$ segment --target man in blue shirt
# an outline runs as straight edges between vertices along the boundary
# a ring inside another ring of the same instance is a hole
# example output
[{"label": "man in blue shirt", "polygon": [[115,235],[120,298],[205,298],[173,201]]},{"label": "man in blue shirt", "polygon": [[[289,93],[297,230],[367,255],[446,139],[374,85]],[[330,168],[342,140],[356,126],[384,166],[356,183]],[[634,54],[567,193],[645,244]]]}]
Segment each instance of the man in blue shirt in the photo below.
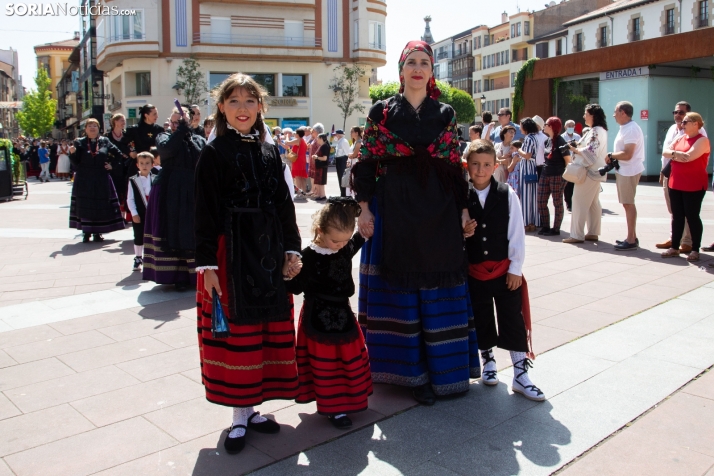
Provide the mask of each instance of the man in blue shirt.
[{"label": "man in blue shirt", "polygon": [[520,126],[516,124],[511,121],[512,115],[512,111],[508,108],[501,108],[497,114],[498,118],[499,125],[493,131],[490,136],[490,139],[494,144],[501,143],[500,133],[502,128],[508,125],[515,127],[516,132],[514,140],[522,140],[524,136],[520,130]]}]

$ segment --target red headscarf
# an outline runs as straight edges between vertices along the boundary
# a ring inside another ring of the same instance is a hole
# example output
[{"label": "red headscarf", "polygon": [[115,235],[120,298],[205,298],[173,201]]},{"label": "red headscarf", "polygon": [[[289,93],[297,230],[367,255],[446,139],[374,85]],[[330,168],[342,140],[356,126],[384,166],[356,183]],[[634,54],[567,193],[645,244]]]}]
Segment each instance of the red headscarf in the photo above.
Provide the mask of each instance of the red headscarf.
[{"label": "red headscarf", "polygon": [[402,75],[402,70],[408,56],[415,51],[421,51],[426,53],[430,59],[432,70],[432,75],[427,85],[427,95],[433,99],[437,100],[441,94],[441,92],[436,85],[435,79],[433,75],[434,63],[434,56],[431,47],[425,41],[410,41],[404,48],[399,61],[400,88],[399,92],[404,93],[405,83],[404,78]]}]

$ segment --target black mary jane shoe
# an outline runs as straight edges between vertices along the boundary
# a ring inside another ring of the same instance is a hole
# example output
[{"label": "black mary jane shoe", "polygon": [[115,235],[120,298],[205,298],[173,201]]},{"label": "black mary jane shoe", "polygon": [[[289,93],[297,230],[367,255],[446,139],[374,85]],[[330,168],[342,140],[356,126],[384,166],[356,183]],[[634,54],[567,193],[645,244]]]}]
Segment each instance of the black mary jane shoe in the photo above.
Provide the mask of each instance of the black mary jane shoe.
[{"label": "black mary jane shoe", "polygon": [[91,234],[87,233],[84,233],[82,241],[83,243],[87,243],[91,241],[90,240]]},{"label": "black mary jane shoe", "polygon": [[269,434],[274,434],[280,432],[280,425],[273,420],[267,419],[267,417],[265,421],[258,423],[253,423],[252,420],[256,415],[260,415],[260,412],[254,412],[248,419],[248,428],[256,431],[260,433]]},{"label": "black mary jane shoe", "polygon": [[429,383],[413,388],[412,393],[413,396],[416,401],[423,405],[430,406],[434,405],[436,401],[436,397],[432,389]]},{"label": "black mary jane shoe", "polygon": [[104,237],[100,234],[93,234],[93,241],[96,242],[100,242],[104,241]]},{"label": "black mary jane shoe", "polygon": [[245,432],[243,436],[235,438],[230,438],[230,434],[233,429],[238,428],[242,428],[247,431],[246,425],[232,425],[227,431],[227,435],[224,443],[224,447],[228,454],[236,454],[242,451],[245,446],[246,434]]},{"label": "black mary jane shoe", "polygon": [[552,230],[548,227],[543,227],[538,231],[537,235],[545,235],[547,236],[551,231]]},{"label": "black mary jane shoe", "polygon": [[346,416],[343,416],[339,418],[335,418],[334,416],[328,416],[328,418],[335,428],[340,429],[347,429],[352,426],[352,422],[350,418]]},{"label": "black mary jane shoe", "polygon": [[543,234],[546,236],[559,236],[560,234],[560,229],[551,229],[546,233]]}]

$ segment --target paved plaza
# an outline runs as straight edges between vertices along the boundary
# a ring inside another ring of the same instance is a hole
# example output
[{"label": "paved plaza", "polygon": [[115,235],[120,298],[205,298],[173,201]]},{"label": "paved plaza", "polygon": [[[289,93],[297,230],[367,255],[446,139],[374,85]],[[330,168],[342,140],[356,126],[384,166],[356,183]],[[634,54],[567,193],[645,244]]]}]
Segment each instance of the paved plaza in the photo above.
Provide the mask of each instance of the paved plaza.
[{"label": "paved plaza", "polygon": [[[200,378],[195,315],[195,294],[141,281],[141,273],[132,272],[132,229],[106,235],[104,243],[81,243],[79,233],[67,228],[71,185],[67,182],[36,183],[31,179],[29,199],[0,204],[0,475],[235,475],[253,472],[259,475],[399,475],[544,475],[556,472],[568,475],[714,475],[714,326],[714,254],[702,253],[702,261],[692,265],[683,258],[663,260],[653,245],[669,237],[669,219],[660,186],[644,183],[637,190],[639,251],[615,252],[614,241],[626,237],[625,219],[612,180],[602,186],[603,232],[600,242],[577,245],[562,244],[559,238],[528,235],[524,273],[531,295],[534,347],[538,356],[530,376],[549,399],[535,404],[510,391],[510,359],[505,351],[496,352],[502,383],[492,389],[475,380],[464,398],[438,401],[433,407],[417,406],[407,389],[376,384],[368,411],[353,416],[354,426],[350,432],[337,430],[316,412],[315,404],[300,405],[287,401],[273,401],[256,408],[282,424],[280,435],[248,434],[246,449],[238,456],[226,455],[222,443],[231,420],[231,410],[206,402]],[[304,245],[309,241],[311,216],[321,206],[312,201],[295,204]],[[707,193],[702,211],[705,245],[714,241],[714,194]],[[328,195],[337,192],[334,170],[330,169]],[[568,213],[562,228],[569,229]],[[352,270],[357,281],[357,259]]]}]

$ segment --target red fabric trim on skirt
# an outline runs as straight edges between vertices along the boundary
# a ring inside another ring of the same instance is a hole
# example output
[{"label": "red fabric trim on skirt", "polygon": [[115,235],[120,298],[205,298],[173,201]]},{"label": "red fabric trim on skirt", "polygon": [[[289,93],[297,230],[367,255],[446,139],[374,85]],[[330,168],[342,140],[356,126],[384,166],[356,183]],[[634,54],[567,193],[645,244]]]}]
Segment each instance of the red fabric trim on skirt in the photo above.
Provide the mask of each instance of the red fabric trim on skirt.
[{"label": "red fabric trim on skirt", "polygon": [[[473,264],[469,264],[469,275],[475,279],[485,281],[498,278],[507,273],[511,262],[508,258],[501,261],[485,261],[481,263]],[[521,293],[522,299],[522,314],[524,318],[524,324],[526,328],[528,347],[529,351],[526,355],[531,359],[535,359],[532,344],[532,325],[528,287],[525,277],[522,277]]]},{"label": "red fabric trim on skirt", "polygon": [[316,400],[318,413],[328,416],[363,411],[368,408],[368,398],[373,392],[369,360],[363,336],[360,331],[359,337],[349,344],[333,345],[317,342],[307,337],[302,329],[302,321],[303,317],[301,312],[297,341],[297,357],[300,387],[296,402],[305,404]]},{"label": "red fabric trim on skirt", "polygon": [[[236,325],[229,322],[230,336],[225,339],[213,339],[211,332],[212,296],[204,290],[203,273],[197,276],[197,311],[198,339],[203,383],[205,387],[207,400],[213,403],[235,407],[249,407],[274,399],[295,399],[298,393],[298,383],[295,344],[294,317],[287,321],[250,325]],[[217,272],[223,294],[222,302],[225,313],[230,320],[228,304],[223,301],[227,295],[226,260],[225,238],[220,236],[217,255],[219,268]]]}]

